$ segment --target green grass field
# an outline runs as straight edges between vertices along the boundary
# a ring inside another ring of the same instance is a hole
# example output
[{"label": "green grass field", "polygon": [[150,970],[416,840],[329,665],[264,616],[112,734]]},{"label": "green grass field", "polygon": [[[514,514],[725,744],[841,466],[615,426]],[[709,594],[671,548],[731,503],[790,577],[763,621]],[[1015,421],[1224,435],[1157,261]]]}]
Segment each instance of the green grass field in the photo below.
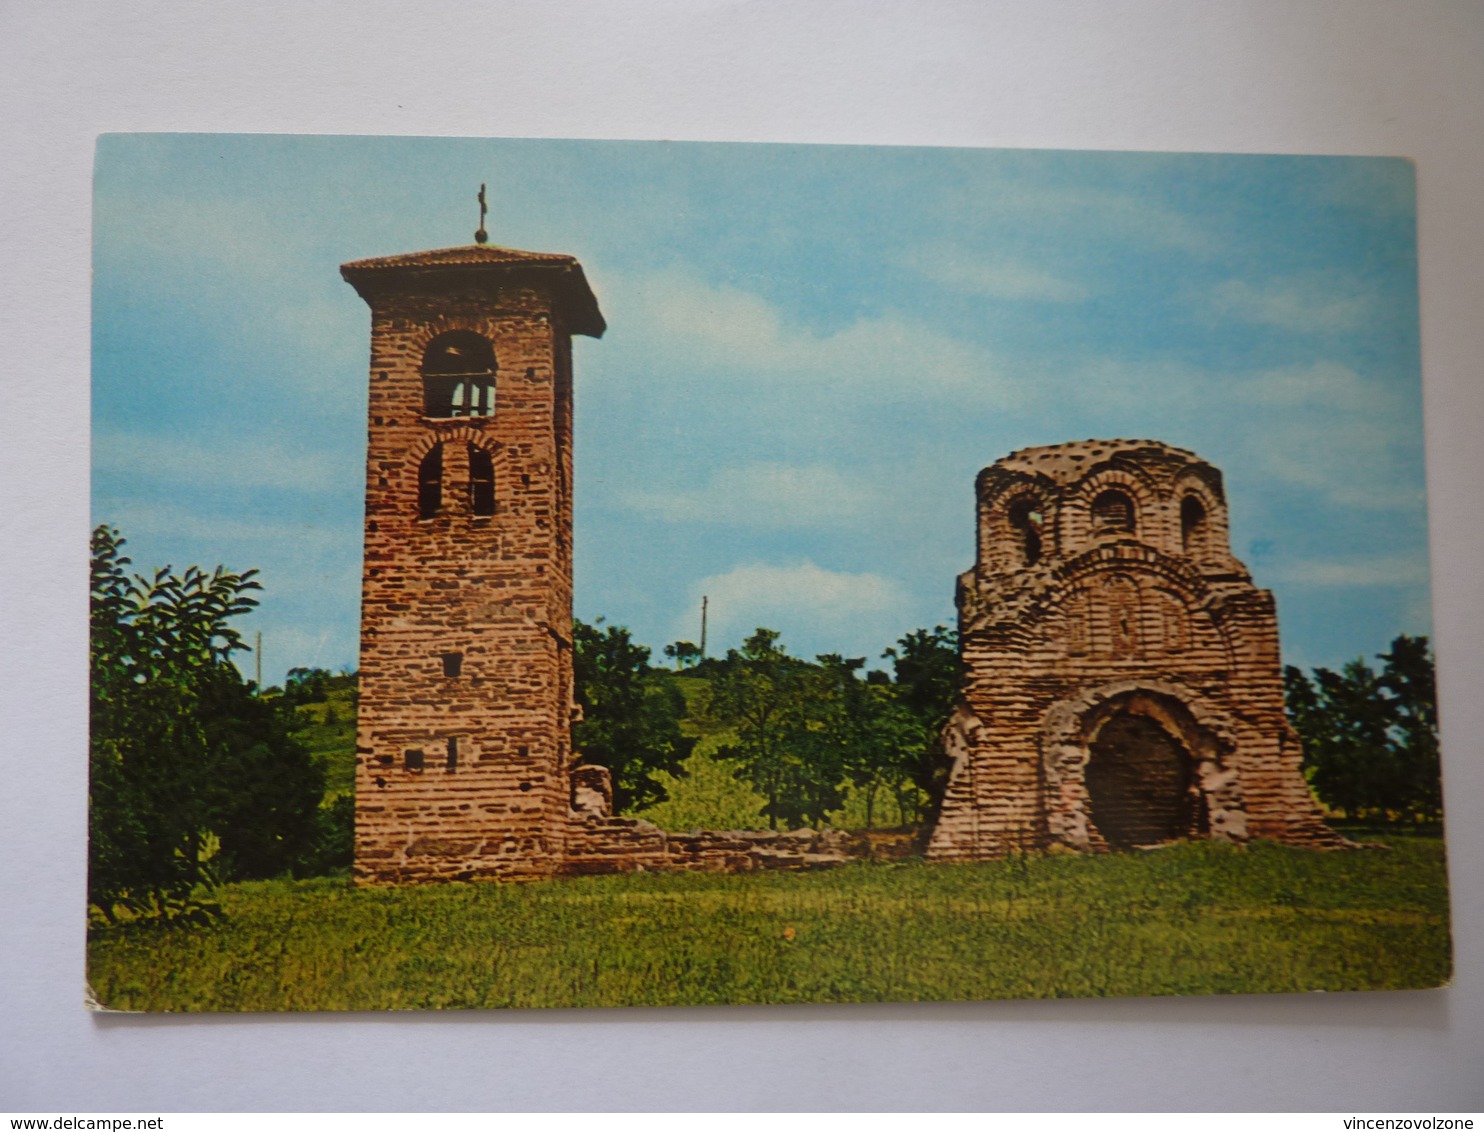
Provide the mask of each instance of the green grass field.
[{"label": "green grass field", "polygon": [[228,885],[220,895],[228,918],[211,928],[145,923],[93,928],[89,950],[89,980],[100,1003],[119,1010],[188,1011],[353,1010],[888,1001],[1382,989],[1438,986],[1449,978],[1450,958],[1442,842],[1434,837],[1396,837],[1390,851],[1316,853],[1258,842],[1245,850],[1205,843],[1113,856],[1039,856],[973,865],[863,864],[811,874],[648,874],[574,879],[522,885],[460,884],[391,890],[355,890],[340,878]]},{"label": "green grass field", "polygon": [[[600,876],[525,885],[455,885],[356,891],[342,878],[234,884],[219,891],[227,919],[208,928],[152,923],[94,926],[89,943],[89,979],[99,1001],[114,1009],[170,1011],[340,1010],[936,1000],[1410,988],[1440,985],[1450,972],[1446,884],[1440,837],[1391,834],[1389,851],[1317,853],[1260,843],[1244,850],[1206,843],[1109,856],[1046,855],[973,865],[861,864],[818,874]],[[713,752],[730,738],[693,711],[683,726],[700,740],[683,777],[662,776],[670,798],[638,815],[669,829],[765,827],[760,799]],[[302,706],[299,737],[326,768],[330,800],[353,789],[355,701],[343,687],[326,701]],[[864,806],[853,797],[831,823],[848,830],[864,827]],[[692,705],[706,682],[682,676],[680,683]],[[898,817],[890,803],[880,803],[877,825]]]}]

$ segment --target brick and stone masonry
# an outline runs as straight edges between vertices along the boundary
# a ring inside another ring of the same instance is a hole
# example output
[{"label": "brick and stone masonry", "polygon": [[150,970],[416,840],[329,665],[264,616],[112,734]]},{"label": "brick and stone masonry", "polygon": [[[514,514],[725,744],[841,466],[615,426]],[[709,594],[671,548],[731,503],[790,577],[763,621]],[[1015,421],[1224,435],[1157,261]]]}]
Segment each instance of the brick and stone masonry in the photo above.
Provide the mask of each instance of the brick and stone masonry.
[{"label": "brick and stone masonry", "polygon": [[607,769],[581,764],[572,749],[572,334],[601,337],[605,323],[579,264],[572,257],[478,245],[351,262],[340,270],[372,309],[356,786],[354,878],[368,884],[542,877],[648,869],[736,871],[760,868],[813,868],[845,861],[844,836],[836,832],[664,831],[649,822],[613,817]]},{"label": "brick and stone masonry", "polygon": [[963,680],[961,698],[943,736],[951,764],[941,808],[926,849],[930,860],[972,860],[1056,846],[1084,851],[1133,848],[1192,836],[1241,843],[1254,836],[1318,848],[1346,844],[1325,825],[1300,770],[1301,745],[1285,715],[1275,603],[1229,550],[1226,500],[1220,471],[1193,453],[1151,440],[1091,440],[1016,451],[982,471],[977,480],[977,550],[975,566],[959,578],[957,598]]},{"label": "brick and stone masonry", "polygon": [[[609,775],[572,752],[572,334],[602,336],[606,323],[575,258],[479,245],[349,262],[340,271],[372,309],[354,867],[358,883],[541,878],[564,874],[664,869],[812,868],[846,860],[845,836],[832,832],[663,831],[648,822],[611,816]],[[1284,715],[1275,608],[1229,551],[1221,474],[1191,453],[1152,441],[1090,441],[1014,452],[979,475],[977,564],[958,581],[963,695],[944,735],[952,766],[927,853],[934,860],[974,859],[1058,845],[1084,851],[1126,848],[1197,835],[1238,842],[1257,836],[1319,847],[1343,843],[1324,825],[1299,770],[1300,746]]]},{"label": "brick and stone masonry", "polygon": [[572,515],[572,334],[601,335],[606,326],[579,264],[571,257],[474,246],[352,262],[340,269],[372,309],[357,766],[355,876],[362,881],[542,877],[561,869],[570,810]]}]

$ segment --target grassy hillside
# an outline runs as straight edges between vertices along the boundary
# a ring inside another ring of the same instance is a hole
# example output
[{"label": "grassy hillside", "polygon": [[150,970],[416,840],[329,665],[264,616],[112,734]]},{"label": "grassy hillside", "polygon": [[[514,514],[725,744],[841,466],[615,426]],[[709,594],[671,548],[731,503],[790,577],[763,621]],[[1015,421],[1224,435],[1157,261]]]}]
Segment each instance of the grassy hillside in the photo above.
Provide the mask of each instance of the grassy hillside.
[{"label": "grassy hillside", "polygon": [[1260,842],[1245,850],[1205,843],[1113,856],[1044,856],[972,865],[864,864],[812,874],[643,874],[520,885],[449,885],[393,890],[354,890],[338,879],[244,883],[222,891],[228,920],[210,929],[151,924],[95,929],[90,944],[89,977],[99,1001],[117,1009],[254,1011],[881,1001],[1371,989],[1436,986],[1450,976],[1446,891],[1440,840],[1395,838],[1391,852],[1314,853]]},{"label": "grassy hillside", "polygon": [[354,793],[354,753],[357,712],[354,677],[334,677],[325,701],[299,705],[295,710],[300,722],[293,737],[305,746],[326,771],[326,791],[325,804],[330,804],[337,797]]}]

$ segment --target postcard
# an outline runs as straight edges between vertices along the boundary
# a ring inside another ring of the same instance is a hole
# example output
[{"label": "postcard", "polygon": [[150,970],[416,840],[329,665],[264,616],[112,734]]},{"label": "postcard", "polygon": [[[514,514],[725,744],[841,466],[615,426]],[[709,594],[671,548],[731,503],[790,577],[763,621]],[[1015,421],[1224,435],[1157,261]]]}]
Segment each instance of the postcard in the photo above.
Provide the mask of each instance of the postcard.
[{"label": "postcard", "polygon": [[1405,159],[734,144],[241,135],[106,135],[98,141],[94,211],[93,492],[88,990],[93,1006],[118,1011],[292,1011],[924,1001],[1430,988],[1452,974],[1426,548],[1414,167]]}]

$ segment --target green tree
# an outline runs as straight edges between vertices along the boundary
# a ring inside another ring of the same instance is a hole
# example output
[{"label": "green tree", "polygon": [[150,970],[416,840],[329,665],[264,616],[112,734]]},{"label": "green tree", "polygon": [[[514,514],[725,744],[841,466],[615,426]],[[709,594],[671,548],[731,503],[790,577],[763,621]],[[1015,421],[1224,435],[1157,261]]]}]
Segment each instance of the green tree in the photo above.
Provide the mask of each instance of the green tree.
[{"label": "green tree", "polygon": [[1394,639],[1388,652],[1378,657],[1384,662],[1379,684],[1387,693],[1392,711],[1391,748],[1397,765],[1396,772],[1411,815],[1426,820],[1439,820],[1442,815],[1441,777],[1437,723],[1435,668],[1427,638],[1402,635]]},{"label": "green tree", "polygon": [[280,706],[256,698],[229,658],[244,646],[231,621],[257,604],[247,594],[260,588],[252,570],[238,575],[219,567],[209,575],[195,566],[176,576],[167,567],[147,577],[128,574],[119,531],[100,525],[92,537],[90,685],[90,815],[89,900],[109,918],[122,906],[138,914],[205,917],[212,907],[197,892],[227,877],[266,876],[290,869],[312,841],[323,784],[321,772],[288,736],[289,720]]},{"label": "green tree", "polygon": [[827,813],[843,804],[843,788],[852,741],[847,725],[849,712],[841,693],[846,681],[856,683],[853,669],[862,663],[828,656],[817,666],[786,654],[776,631],[759,627],[740,650],[730,650],[711,675],[707,714],[715,724],[734,730],[735,741],[717,749],[718,757],[735,762],[735,774],[766,799],[761,812],[769,818],[770,827],[820,824]]},{"label": "green tree", "polygon": [[1352,820],[1403,817],[1435,820],[1441,816],[1441,806],[1433,664],[1425,637],[1396,637],[1389,652],[1378,657],[1384,664],[1379,674],[1361,658],[1347,663],[1339,673],[1323,668],[1315,668],[1312,680],[1292,665],[1285,669],[1285,691],[1289,716],[1304,743],[1304,767],[1320,799]]},{"label": "green tree", "polygon": [[612,776],[615,811],[629,812],[666,800],[668,794],[653,775],[660,770],[679,777],[685,774],[683,764],[697,741],[682,734],[680,723],[686,714],[685,698],[669,672],[649,667],[650,649],[632,641],[628,628],[602,625],[601,617],[593,626],[574,620],[574,694],[583,716],[573,727],[573,747],[585,759],[608,768]]},{"label": "green tree", "polygon": [[916,722],[918,730],[916,756],[911,775],[912,782],[930,807],[937,808],[947,781],[948,765],[941,741],[941,732],[952,711],[958,695],[961,669],[956,631],[937,624],[932,630],[918,629],[900,638],[895,647],[886,649],[882,656],[892,661],[895,683],[900,700]]},{"label": "green tree", "polygon": [[328,695],[333,677],[329,671],[323,668],[295,667],[287,671],[282,696],[287,703],[298,705],[324,701]]},{"label": "green tree", "polygon": [[822,725],[817,730],[817,742],[830,748],[830,770],[837,766],[865,801],[867,829],[875,825],[877,797],[886,792],[895,802],[901,823],[916,815],[920,793],[914,781],[922,751],[922,736],[919,721],[907,703],[901,689],[885,681],[879,673],[860,679],[864,659],[845,659],[829,653],[818,657],[816,715]]},{"label": "green tree", "polygon": [[678,668],[683,668],[696,664],[702,657],[699,647],[690,641],[677,641],[664,647],[663,651],[665,656],[673,660]]},{"label": "green tree", "polygon": [[936,730],[942,727],[951,712],[958,693],[960,665],[956,632],[938,624],[932,630],[918,629],[900,638],[896,646],[885,650],[883,657],[892,661],[895,682],[901,690],[904,703],[926,726]]}]

